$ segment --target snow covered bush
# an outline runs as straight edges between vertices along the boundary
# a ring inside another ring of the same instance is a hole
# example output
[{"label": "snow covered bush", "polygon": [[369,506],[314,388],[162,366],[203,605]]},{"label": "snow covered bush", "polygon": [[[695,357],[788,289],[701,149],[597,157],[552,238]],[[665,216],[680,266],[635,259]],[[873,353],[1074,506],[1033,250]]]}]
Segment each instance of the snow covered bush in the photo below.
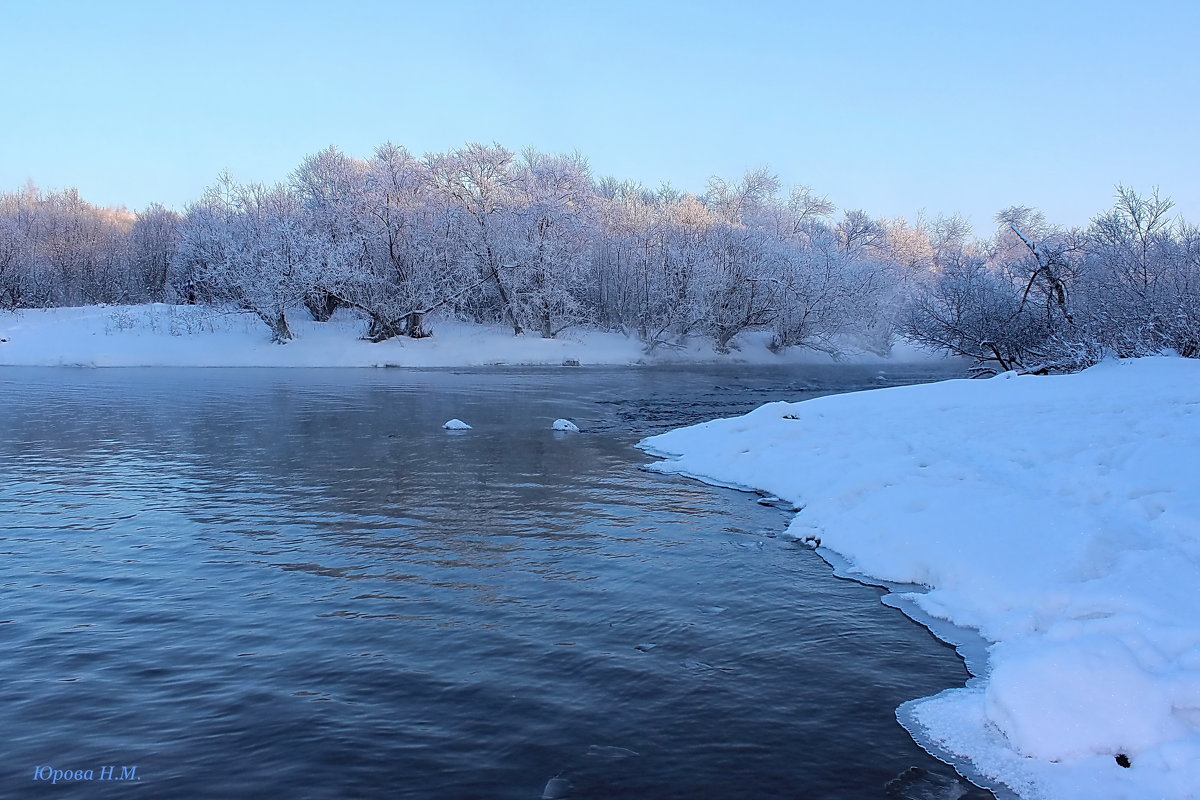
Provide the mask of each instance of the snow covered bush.
[{"label": "snow covered bush", "polygon": [[128,307],[119,307],[110,312],[108,322],[105,327],[107,332],[130,330],[136,328],[138,324],[136,317],[131,312]]}]

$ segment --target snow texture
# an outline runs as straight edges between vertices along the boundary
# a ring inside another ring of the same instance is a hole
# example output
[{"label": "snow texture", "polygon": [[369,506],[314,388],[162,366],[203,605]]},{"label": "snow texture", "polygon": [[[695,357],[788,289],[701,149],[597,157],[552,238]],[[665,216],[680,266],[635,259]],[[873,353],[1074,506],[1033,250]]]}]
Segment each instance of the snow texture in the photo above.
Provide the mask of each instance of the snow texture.
[{"label": "snow texture", "polygon": [[789,535],[813,542],[861,576],[928,587],[889,603],[978,632],[987,643],[987,659],[969,664],[978,675],[968,685],[904,705],[900,717],[929,750],[957,760],[971,775],[1001,782],[1022,797],[1061,800],[1109,798],[1197,798],[1200,793],[1200,512],[1200,360],[1158,357],[1104,362],[1079,374],[1051,377],[1004,375],[766,405],[740,418],[717,420],[646,439],[641,447],[668,459],[653,468],[775,494],[802,509],[790,523]]},{"label": "snow texture", "polygon": [[580,430],[576,424],[569,420],[565,419],[556,419],[553,424],[553,429],[557,431],[574,432],[578,432]]},{"label": "snow texture", "polygon": [[[740,338],[742,350],[719,355],[707,341],[680,348],[660,348],[648,356],[641,341],[620,334],[584,328],[571,329],[550,340],[535,334],[516,337],[505,325],[475,325],[447,319],[429,319],[434,335],[424,339],[396,338],[375,344],[361,339],[367,321],[342,309],[329,322],[315,323],[302,307],[287,314],[295,339],[284,345],[271,343],[269,330],[254,315],[218,311],[207,307],[151,304],[136,306],[92,306],[0,312],[0,366],[57,366],[122,367],[146,366],[345,367],[421,367],[523,365],[627,365],[675,363],[829,364],[832,359],[821,353],[796,349],[777,355],[765,348],[770,332],[744,333]],[[889,358],[860,353],[841,362],[935,362],[942,358],[911,345],[895,348]]]}]

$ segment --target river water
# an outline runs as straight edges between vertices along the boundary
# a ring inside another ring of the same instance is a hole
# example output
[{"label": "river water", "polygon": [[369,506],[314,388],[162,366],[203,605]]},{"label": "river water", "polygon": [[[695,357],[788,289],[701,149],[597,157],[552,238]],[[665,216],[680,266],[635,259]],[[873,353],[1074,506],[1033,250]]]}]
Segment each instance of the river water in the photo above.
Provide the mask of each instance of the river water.
[{"label": "river water", "polygon": [[[0,796],[239,798],[610,798],[884,798],[884,784],[910,767],[954,775],[916,746],[894,718],[897,704],[965,681],[967,673],[954,652],[879,600],[880,590],[835,578],[817,554],[779,537],[788,516],[748,495],[638,469],[652,459],[632,447],[642,437],[706,419],[743,413],[764,402],[951,377],[952,367],[927,366],[866,367],[452,370],[169,370],[6,369],[0,372],[0,736]],[[439,426],[450,417],[464,418],[475,430],[449,433]],[[83,779],[49,784],[53,770],[84,771]],[[558,416],[576,420],[579,434],[551,431]]]}]

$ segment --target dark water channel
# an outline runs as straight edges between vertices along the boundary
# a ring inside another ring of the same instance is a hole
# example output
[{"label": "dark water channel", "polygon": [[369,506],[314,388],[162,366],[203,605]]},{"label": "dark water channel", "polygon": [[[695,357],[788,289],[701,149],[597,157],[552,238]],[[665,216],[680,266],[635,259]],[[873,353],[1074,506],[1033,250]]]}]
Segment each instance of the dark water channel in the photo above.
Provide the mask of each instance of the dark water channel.
[{"label": "dark water channel", "polygon": [[[898,703],[964,682],[967,673],[953,652],[878,599],[878,590],[835,578],[816,554],[778,537],[787,515],[744,494],[638,470],[651,459],[632,447],[642,437],[709,418],[743,413],[764,402],[952,376],[950,367],[868,368],[421,371],[381,370],[129,370],[5,369],[0,382],[0,798],[539,798],[547,786],[572,798],[884,798],[886,782],[911,766],[953,774],[914,745],[893,715]],[[36,780],[38,767],[93,771],[91,781]],[[131,781],[100,781],[104,766],[137,767]],[[566,435],[549,430],[555,417],[572,417],[584,432]],[[451,416],[476,426],[461,434],[439,428]]]}]

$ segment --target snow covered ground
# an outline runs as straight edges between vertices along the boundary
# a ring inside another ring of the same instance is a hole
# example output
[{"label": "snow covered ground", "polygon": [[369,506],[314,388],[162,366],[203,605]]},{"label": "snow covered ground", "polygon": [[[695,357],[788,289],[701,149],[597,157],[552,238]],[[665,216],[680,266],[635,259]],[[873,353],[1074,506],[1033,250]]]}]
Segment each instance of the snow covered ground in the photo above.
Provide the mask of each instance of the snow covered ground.
[{"label": "snow covered ground", "polygon": [[[767,364],[831,363],[824,354],[792,349],[778,356],[764,347],[769,334],[757,333],[741,337],[742,349],[727,355],[715,354],[711,344],[700,341],[685,349],[662,348],[649,356],[636,338],[588,329],[570,330],[549,341],[535,334],[515,337],[503,326],[480,326],[448,320],[432,320],[433,337],[421,340],[397,339],[375,344],[361,340],[366,322],[350,313],[340,312],[328,323],[315,323],[303,309],[287,315],[296,338],[284,346],[271,343],[267,327],[248,314],[218,313],[203,307],[154,304],[138,306],[96,306],[0,312],[0,365],[153,366],[413,366],[561,365],[572,360],[582,365],[625,365],[655,363],[718,362]],[[931,361],[937,357],[911,346],[895,349],[888,360],[868,353],[850,357],[851,362]]]},{"label": "snow covered ground", "polygon": [[1024,799],[1200,798],[1200,361],[1163,357],[1101,364],[1079,374],[1055,377],[1003,376],[824,397],[801,403],[771,403],[739,418],[713,421],[646,439],[643,448],[668,459],[654,468],[774,494],[803,508],[790,523],[790,536],[815,539],[833,562],[845,559],[858,575],[930,587],[892,604],[915,604],[918,613],[980,631],[988,656],[969,685],[905,705],[900,717],[929,749],[967,761],[967,772],[1001,781]]}]

